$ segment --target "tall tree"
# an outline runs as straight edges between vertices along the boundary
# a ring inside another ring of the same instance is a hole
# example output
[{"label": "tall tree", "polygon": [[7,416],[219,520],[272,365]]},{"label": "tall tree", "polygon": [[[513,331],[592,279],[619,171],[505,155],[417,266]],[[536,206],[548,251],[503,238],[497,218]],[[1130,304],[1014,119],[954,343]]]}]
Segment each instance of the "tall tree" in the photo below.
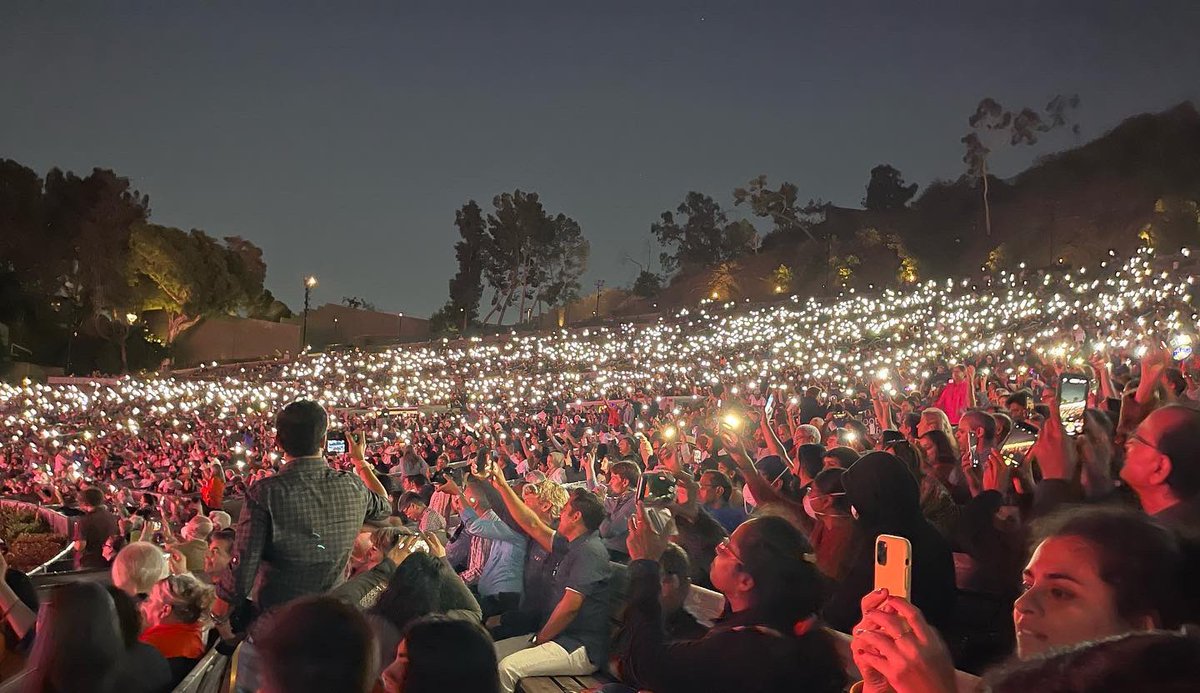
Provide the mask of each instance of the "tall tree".
[{"label": "tall tree", "polygon": [[918,188],[916,183],[906,185],[900,171],[890,165],[882,164],[873,168],[870,173],[870,178],[866,191],[866,195],[862,203],[867,210],[878,211],[901,209],[905,207],[915,194]]},{"label": "tall tree", "polygon": [[508,309],[516,305],[521,320],[526,318],[526,303],[541,300],[552,305],[569,301],[578,290],[578,279],[586,268],[588,247],[577,222],[562,214],[549,216],[536,193],[517,191],[496,196],[493,200],[494,212],[486,217],[487,236],[484,245],[483,276],[493,291],[491,308],[482,321],[487,324],[494,317],[502,324]]},{"label": "tall tree", "polygon": [[130,240],[132,227],[145,221],[149,214],[149,198],[133,189],[127,178],[119,177],[111,170],[96,168],[85,178],[54,168],[47,174],[44,185],[46,269],[41,273],[43,290],[50,294],[66,297],[80,307],[81,324],[89,320],[99,336],[118,345],[123,371],[127,368],[126,342],[131,324],[130,315],[136,315],[137,303],[131,266]]},{"label": "tall tree", "polygon": [[15,274],[15,278],[32,288],[44,288],[54,277],[49,256],[54,255],[54,249],[47,246],[44,226],[43,183],[41,177],[34,171],[12,160],[0,159],[0,271],[7,269]]},{"label": "tall tree", "polygon": [[450,301],[445,310],[452,314],[456,322],[461,319],[464,330],[467,323],[475,322],[478,318],[479,304],[483,294],[482,278],[487,249],[487,228],[479,205],[473,199],[456,212],[455,223],[461,238],[454,246],[458,268],[456,275],[449,282]]},{"label": "tall tree", "polygon": [[[1058,95],[1051,100],[1041,113],[1027,107],[1017,111],[1006,110],[996,99],[988,97],[982,99],[968,121],[971,131],[961,139],[965,149],[963,160],[967,167],[967,176],[980,179],[984,210],[986,235],[990,236],[992,231],[990,211],[988,159],[995,144],[1006,140],[1010,146],[1033,145],[1037,143],[1040,134],[1067,125],[1069,113],[1078,109],[1080,101],[1077,95],[1066,96]],[[1078,123],[1071,127],[1077,135]]]},{"label": "tall tree", "polygon": [[546,277],[537,295],[537,304],[552,307],[566,305],[578,299],[581,286],[579,280],[586,268],[590,253],[590,244],[583,236],[581,228],[576,221],[560,213],[554,217],[554,238],[553,245],[549,250]]},{"label": "tall tree", "polygon": [[718,203],[707,195],[693,191],[688,193],[683,201],[674,212],[668,211],[662,213],[659,220],[651,225],[651,231],[661,245],[670,249],[660,255],[660,263],[666,272],[672,272],[683,267],[708,268],[744,255],[752,249],[756,232],[752,224],[743,220],[730,222]]},{"label": "tall tree", "polygon": [[657,295],[662,289],[661,278],[656,274],[646,270],[642,270],[637,277],[632,286],[631,290],[633,294],[642,298],[651,298]]},{"label": "tall tree", "polygon": [[49,247],[61,250],[46,258],[56,276],[55,285],[49,288],[73,299],[92,314],[104,311],[126,300],[130,281],[128,270],[130,233],[133,225],[145,221],[149,214],[149,199],[132,188],[128,180],[108,170],[96,168],[85,178],[53,168],[47,175],[45,182],[46,240]]}]

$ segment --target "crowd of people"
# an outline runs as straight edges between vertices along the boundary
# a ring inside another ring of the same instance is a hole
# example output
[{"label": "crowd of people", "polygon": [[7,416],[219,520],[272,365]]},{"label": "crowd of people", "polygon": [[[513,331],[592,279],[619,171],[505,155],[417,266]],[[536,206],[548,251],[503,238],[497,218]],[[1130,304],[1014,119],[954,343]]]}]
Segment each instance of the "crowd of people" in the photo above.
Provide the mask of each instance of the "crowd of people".
[{"label": "crowd of people", "polygon": [[[1162,259],[1145,250],[1098,267],[1014,271],[827,301],[797,300],[755,310],[709,302],[657,323],[304,356],[248,366],[215,367],[187,377],[130,378],[89,384],[0,386],[0,421],[4,422],[3,496],[45,504],[74,515],[76,566],[111,574],[111,590],[87,581],[56,588],[40,608],[25,576],[10,568],[0,592],[8,651],[25,664],[27,690],[170,690],[210,647],[236,653],[236,688],[249,691],[514,691],[530,676],[597,676],[604,691],[775,690],[1015,691],[1043,678],[1063,690],[1179,690],[1195,676],[1196,569],[1200,536],[1200,361],[1190,352],[1196,321],[1185,255]],[[907,578],[902,588],[879,586],[881,535],[898,539]]]}]

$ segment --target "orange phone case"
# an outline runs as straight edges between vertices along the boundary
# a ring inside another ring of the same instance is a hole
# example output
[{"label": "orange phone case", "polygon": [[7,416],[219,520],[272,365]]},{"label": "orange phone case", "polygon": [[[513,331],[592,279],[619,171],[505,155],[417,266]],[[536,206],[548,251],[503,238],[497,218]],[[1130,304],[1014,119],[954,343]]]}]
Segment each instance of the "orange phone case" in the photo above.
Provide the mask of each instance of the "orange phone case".
[{"label": "orange phone case", "polygon": [[[912,546],[907,538],[892,535],[882,534],[877,537],[875,544],[875,589],[887,588],[889,595],[910,599],[911,583],[911,564]],[[886,564],[880,564],[880,544],[886,545]]]}]

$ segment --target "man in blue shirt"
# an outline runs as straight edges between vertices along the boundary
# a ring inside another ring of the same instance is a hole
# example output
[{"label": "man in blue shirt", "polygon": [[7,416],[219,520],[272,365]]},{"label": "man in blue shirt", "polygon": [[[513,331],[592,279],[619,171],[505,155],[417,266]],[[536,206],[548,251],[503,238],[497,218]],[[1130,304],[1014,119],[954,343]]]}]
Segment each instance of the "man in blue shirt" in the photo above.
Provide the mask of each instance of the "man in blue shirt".
[{"label": "man in blue shirt", "polygon": [[605,516],[603,505],[592,492],[575,488],[561,513],[557,530],[552,529],[537,516],[509,486],[501,473],[493,468],[488,471],[488,479],[501,496],[506,508],[520,528],[542,547],[554,555],[561,555],[552,586],[554,607],[548,618],[532,636],[517,636],[497,642],[501,689],[506,693],[512,693],[522,678],[535,676],[584,675],[592,673],[606,663],[610,636],[609,612],[611,569],[606,549],[598,534],[599,527]]},{"label": "man in blue shirt", "polygon": [[705,511],[709,513],[729,534],[748,518],[743,507],[729,504],[729,500],[733,490],[732,484],[727,475],[720,471],[714,470],[705,472],[700,476],[699,487],[699,499]]},{"label": "man in blue shirt", "polygon": [[449,478],[439,487],[442,492],[457,495],[463,503],[460,518],[468,534],[493,541],[476,584],[484,619],[515,609],[519,604],[521,595],[525,557],[528,538],[505,524],[490,507],[483,489],[478,488],[478,482],[474,480],[466,481],[466,492]]}]

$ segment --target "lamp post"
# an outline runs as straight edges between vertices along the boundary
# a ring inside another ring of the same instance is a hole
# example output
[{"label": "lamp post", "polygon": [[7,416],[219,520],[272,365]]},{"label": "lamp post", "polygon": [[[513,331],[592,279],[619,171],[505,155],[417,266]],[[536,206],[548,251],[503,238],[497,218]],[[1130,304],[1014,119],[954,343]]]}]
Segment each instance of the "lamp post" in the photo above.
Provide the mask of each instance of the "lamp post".
[{"label": "lamp post", "polygon": [[318,283],[315,276],[310,275],[304,279],[304,306],[302,322],[302,332],[300,350],[303,352],[307,344],[307,321],[310,305],[310,295],[311,291]]},{"label": "lamp post", "polygon": [[399,311],[398,316],[398,341],[403,341],[403,323],[404,313]]}]

